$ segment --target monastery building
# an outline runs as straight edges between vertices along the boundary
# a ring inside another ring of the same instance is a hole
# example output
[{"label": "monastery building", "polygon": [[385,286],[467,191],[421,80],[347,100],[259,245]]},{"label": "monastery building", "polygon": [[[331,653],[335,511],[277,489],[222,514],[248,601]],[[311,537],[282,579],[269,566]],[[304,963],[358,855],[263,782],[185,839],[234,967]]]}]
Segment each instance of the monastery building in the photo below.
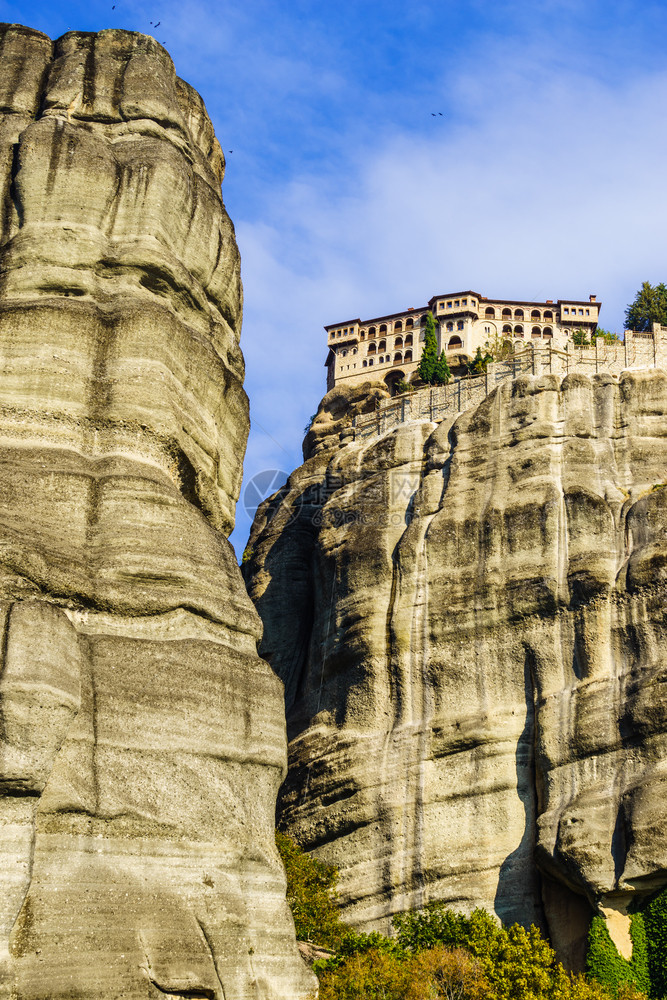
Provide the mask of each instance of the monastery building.
[{"label": "monastery building", "polygon": [[364,320],[354,319],[326,326],[328,349],[327,360],[327,390],[341,384],[356,384],[370,379],[384,380],[392,390],[398,381],[415,379],[423,347],[426,318],[429,310],[435,319],[439,350],[444,350],[453,369],[462,369],[486,343],[510,337],[516,351],[529,342],[549,343],[563,351],[577,330],[584,330],[587,337],[596,330],[600,307],[595,295],[590,295],[588,301],[568,300],[533,302],[514,300],[489,299],[476,292],[468,291],[433,296],[426,306]]}]

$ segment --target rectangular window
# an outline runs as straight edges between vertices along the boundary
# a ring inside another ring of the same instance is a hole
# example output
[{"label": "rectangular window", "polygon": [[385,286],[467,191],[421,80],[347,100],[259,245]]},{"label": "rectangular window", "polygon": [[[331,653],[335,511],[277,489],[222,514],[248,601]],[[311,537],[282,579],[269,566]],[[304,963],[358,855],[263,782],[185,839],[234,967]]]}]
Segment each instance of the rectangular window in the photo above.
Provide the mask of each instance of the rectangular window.
[{"label": "rectangular window", "polygon": [[579,315],[582,316],[583,316],[583,310],[581,307],[579,310]]},{"label": "rectangular window", "polygon": [[439,310],[443,310],[444,308],[444,304],[443,302],[439,302],[438,305]]},{"label": "rectangular window", "polygon": [[450,309],[452,308],[452,303],[453,302],[449,301],[447,303],[447,308]]},{"label": "rectangular window", "polygon": [[591,315],[590,314],[590,311],[587,307],[586,311],[585,311],[587,316]]},{"label": "rectangular window", "polygon": [[569,310],[566,306],[564,309],[564,314],[567,315],[569,314]]},{"label": "rectangular window", "polygon": [[462,301],[462,305],[466,306],[467,304],[467,299],[463,299]]},{"label": "rectangular window", "polygon": [[455,300],[454,303],[455,307],[459,307],[460,306],[460,302],[459,300]]}]

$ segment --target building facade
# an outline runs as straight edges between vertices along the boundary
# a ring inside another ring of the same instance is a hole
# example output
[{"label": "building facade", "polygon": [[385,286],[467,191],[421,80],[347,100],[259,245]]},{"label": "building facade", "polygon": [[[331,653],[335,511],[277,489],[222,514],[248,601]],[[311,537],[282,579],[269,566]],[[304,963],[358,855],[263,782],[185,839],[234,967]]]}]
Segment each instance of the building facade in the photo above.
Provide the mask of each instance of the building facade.
[{"label": "building facade", "polygon": [[590,294],[588,301],[564,300],[537,302],[491,299],[469,290],[433,296],[426,306],[364,320],[358,318],[326,326],[328,352],[326,361],[328,390],[340,384],[356,384],[370,379],[385,381],[392,390],[397,382],[415,379],[423,347],[426,318],[430,311],[435,319],[439,350],[444,350],[452,366],[461,368],[474,357],[478,347],[496,343],[504,338],[511,339],[516,349],[528,342],[550,343],[562,351],[571,340],[573,333],[581,328],[588,338],[596,330],[601,304]]}]

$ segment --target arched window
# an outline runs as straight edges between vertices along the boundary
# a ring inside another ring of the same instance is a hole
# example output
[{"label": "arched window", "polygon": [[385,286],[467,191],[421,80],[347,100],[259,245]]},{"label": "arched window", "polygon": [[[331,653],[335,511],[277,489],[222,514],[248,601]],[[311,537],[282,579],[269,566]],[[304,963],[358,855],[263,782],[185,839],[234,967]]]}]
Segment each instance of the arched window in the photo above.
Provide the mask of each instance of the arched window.
[{"label": "arched window", "polygon": [[446,329],[448,332],[452,332],[454,328],[453,323],[451,321],[446,324]]},{"label": "arched window", "polygon": [[374,362],[374,359],[372,358],[371,357],[368,361],[368,366],[373,366]]},{"label": "arched window", "polygon": [[394,330],[397,331],[402,331],[403,328],[401,320],[397,320],[394,325]]},{"label": "arched window", "polygon": [[360,333],[360,340],[364,341],[363,340],[365,339],[365,332],[363,329]]},{"label": "arched window", "polygon": [[553,320],[553,315],[552,311],[548,310],[547,309],[544,313],[544,320]]},{"label": "arched window", "polygon": [[411,346],[413,343],[413,339],[412,334],[407,334],[405,337],[405,346]]},{"label": "arched window", "polygon": [[495,318],[495,311],[493,307],[487,307],[485,311],[485,317],[488,318]]},{"label": "arched window", "polygon": [[534,326],[531,331],[531,338],[536,339],[541,337],[541,332],[539,327]]},{"label": "arched window", "polygon": [[375,343],[370,343],[368,347],[368,355],[375,354],[377,349]]},{"label": "arched window", "polygon": [[397,336],[395,339],[395,345],[393,345],[397,348],[403,346],[403,340],[402,336]]},{"label": "arched window", "polygon": [[463,320],[459,320],[458,322],[457,320],[457,330],[462,331],[464,328],[464,322]]},{"label": "arched window", "polygon": [[502,318],[504,319],[508,318],[507,319],[511,318],[512,313],[510,308],[506,308],[502,310]]},{"label": "arched window", "polygon": [[376,335],[376,328],[375,326],[371,326],[368,330],[368,334],[369,338],[375,337]]},{"label": "arched window", "polygon": [[516,325],[514,332],[516,336],[518,336],[523,337],[524,333],[523,327],[522,325],[518,325],[517,327]]},{"label": "arched window", "polygon": [[377,346],[378,352],[384,352],[386,349],[386,342],[385,340],[381,340],[378,344]]},{"label": "arched window", "polygon": [[536,309],[531,311],[531,320],[539,322],[541,318],[541,315],[539,310]]},{"label": "arched window", "polygon": [[553,333],[551,328],[550,327],[546,327],[543,332],[542,336],[545,338],[549,339],[553,337]]},{"label": "arched window", "polygon": [[409,317],[406,321],[406,329],[412,329],[414,324],[413,323],[413,319]]},{"label": "arched window", "polygon": [[512,329],[510,325],[507,324],[503,326],[502,331],[504,333],[511,333]]},{"label": "arched window", "polygon": [[402,361],[402,352],[399,351],[394,354],[394,363]]},{"label": "arched window", "polygon": [[404,356],[404,362],[411,362],[412,360],[412,351],[410,350],[406,350]]},{"label": "arched window", "polygon": [[448,345],[448,350],[453,350],[458,349],[462,347],[462,341],[460,337],[456,336],[450,338]]},{"label": "arched window", "polygon": [[366,367],[368,363],[367,360],[363,360],[363,367]]},{"label": "arched window", "polygon": [[382,334],[386,334],[387,330],[387,325],[385,324],[381,324],[379,328],[379,333]]},{"label": "arched window", "polygon": [[420,326],[424,327],[426,325],[427,319],[427,315],[425,314],[421,316],[420,322]]},{"label": "arched window", "polygon": [[523,319],[524,317],[524,311],[521,309],[516,309],[514,315],[515,319]]}]

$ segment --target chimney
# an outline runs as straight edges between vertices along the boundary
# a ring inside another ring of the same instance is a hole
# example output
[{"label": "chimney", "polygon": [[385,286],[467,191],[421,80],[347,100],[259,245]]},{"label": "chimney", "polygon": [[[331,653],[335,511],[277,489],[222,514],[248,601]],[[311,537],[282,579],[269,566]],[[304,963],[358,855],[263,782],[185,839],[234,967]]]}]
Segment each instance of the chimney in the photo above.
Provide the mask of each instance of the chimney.
[{"label": "chimney", "polygon": [[596,301],[596,295],[589,295],[589,300],[591,303],[595,303]]},{"label": "chimney", "polygon": [[553,300],[546,299],[546,304],[553,304]]}]

